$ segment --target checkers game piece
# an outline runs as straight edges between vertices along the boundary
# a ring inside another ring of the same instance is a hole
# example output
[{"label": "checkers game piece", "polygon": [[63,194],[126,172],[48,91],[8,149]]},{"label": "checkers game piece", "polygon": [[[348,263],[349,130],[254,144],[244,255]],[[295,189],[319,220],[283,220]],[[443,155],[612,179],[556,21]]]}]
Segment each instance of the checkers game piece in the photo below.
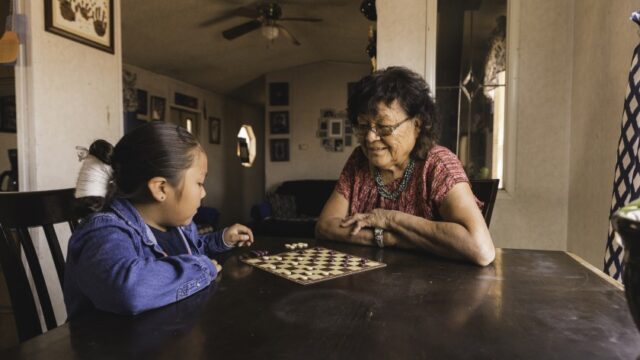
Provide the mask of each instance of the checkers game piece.
[{"label": "checkers game piece", "polygon": [[306,285],[384,267],[386,264],[363,258],[320,247],[306,249],[286,252],[269,256],[246,258],[242,259],[243,262],[300,284]]}]

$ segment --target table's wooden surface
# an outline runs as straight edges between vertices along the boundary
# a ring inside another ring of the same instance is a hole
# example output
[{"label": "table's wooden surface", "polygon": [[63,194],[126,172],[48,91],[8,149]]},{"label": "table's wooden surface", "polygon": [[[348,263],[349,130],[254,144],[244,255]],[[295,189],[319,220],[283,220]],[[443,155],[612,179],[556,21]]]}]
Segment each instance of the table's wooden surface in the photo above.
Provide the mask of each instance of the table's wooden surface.
[{"label": "table's wooden surface", "polygon": [[[218,282],[201,293],[186,300],[133,318],[103,314],[62,326],[0,355],[2,359],[26,358],[57,359],[80,358],[93,359],[110,358],[203,359],[208,358],[351,359],[407,359],[411,358],[438,359],[635,359],[640,353],[640,337],[629,314],[623,292],[577,262],[564,252],[509,250],[499,250],[494,265],[484,268],[438,259],[422,253],[354,246],[324,242],[322,246],[387,263],[388,267],[312,285],[303,286],[241,263],[237,255],[246,250],[237,250],[224,256],[223,275]],[[253,248],[281,252],[286,239],[258,239]]]}]

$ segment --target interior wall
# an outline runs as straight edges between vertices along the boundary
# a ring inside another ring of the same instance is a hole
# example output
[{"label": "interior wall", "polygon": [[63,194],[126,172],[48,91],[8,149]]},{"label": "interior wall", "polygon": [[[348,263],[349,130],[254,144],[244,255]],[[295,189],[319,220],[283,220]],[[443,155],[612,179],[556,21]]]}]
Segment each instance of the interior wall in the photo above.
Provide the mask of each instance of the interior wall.
[{"label": "interior wall", "polygon": [[[253,193],[257,191],[262,192],[264,165],[259,163],[264,158],[257,158],[255,166],[248,171],[242,171],[239,161],[235,155],[236,135],[243,120],[250,121],[253,126],[261,127],[263,115],[260,107],[232,100],[222,95],[211,92],[184,82],[131,65],[124,64],[124,69],[137,75],[136,87],[147,91],[149,96],[159,96],[166,99],[165,120],[168,120],[170,106],[177,107],[174,103],[174,93],[178,92],[198,98],[198,109],[179,108],[199,113],[198,139],[208,155],[208,175],[205,181],[206,196],[202,201],[202,205],[216,207],[221,212],[221,225],[247,220],[249,212],[243,201],[228,200],[229,192],[233,193],[237,200],[246,197],[259,203],[261,196],[254,200]],[[215,117],[221,119],[221,137],[220,144],[210,144],[209,139],[209,121],[203,118],[205,105],[207,117]],[[234,188],[239,184],[238,179],[244,179],[248,172],[254,176],[247,180],[246,187],[241,187],[232,192],[228,190]]]},{"label": "interior wall", "polygon": [[[321,109],[332,109],[345,112],[347,104],[347,84],[358,80],[370,72],[370,65],[334,62],[318,62],[266,74],[267,95],[269,83],[276,82],[289,82],[289,106],[270,106],[267,99],[265,118],[265,136],[264,153],[266,157],[265,166],[265,187],[267,192],[282,182],[288,180],[311,179],[337,179],[347,159],[356,146],[355,137],[352,146],[344,148],[344,152],[331,152],[324,149],[321,138],[316,137]],[[269,111],[278,111],[289,110],[290,133],[285,135],[269,135]],[[273,162],[270,158],[269,139],[288,138],[290,151],[288,162]]]},{"label": "interior wall", "polygon": [[[114,34],[115,54],[108,53],[45,31],[44,20],[44,2],[20,1],[19,6],[27,19],[26,36],[22,39],[23,49],[16,71],[16,85],[18,120],[18,141],[21,190],[41,190],[74,187],[80,164],[77,158],[75,146],[79,145],[88,146],[96,137],[112,141],[116,140],[122,135],[122,104],[120,10],[120,0],[114,0]],[[58,322],[62,323],[66,318],[61,291],[50,256],[40,256]],[[69,232],[59,234],[62,249],[66,253]],[[37,247],[42,255],[49,251],[43,241],[39,241]]]},{"label": "interior wall", "polygon": [[620,131],[623,104],[628,88],[628,77],[633,51],[638,44],[638,26],[629,19],[631,12],[637,10],[638,3],[630,0],[602,1],[596,0],[575,1],[574,54],[571,133],[569,213],[568,230],[568,250],[584,258],[598,268],[602,269],[608,228],[616,155]]},{"label": "interior wall", "polygon": [[380,0],[376,3],[377,15],[377,60],[379,69],[394,65],[404,66],[424,76],[426,67],[427,25],[427,0],[404,0],[401,7],[395,0]]},{"label": "interior wall", "polygon": [[518,52],[517,112],[506,121],[516,120],[515,175],[515,184],[513,192],[499,194],[492,219],[491,232],[495,243],[498,247],[566,250],[570,160],[569,156],[573,54],[573,0],[541,0],[534,2],[521,0]]},{"label": "interior wall", "polygon": [[[250,210],[252,206],[261,202],[264,196],[265,176],[265,153],[260,150],[264,148],[264,108],[260,106],[249,106],[237,100],[228,99],[225,104],[223,121],[227,124],[224,130],[224,147],[225,151],[224,164],[226,171],[224,178],[224,192],[222,199],[221,224],[227,226],[237,222],[248,223],[250,219]],[[243,167],[237,153],[237,146],[236,139],[242,125],[250,125],[256,137],[256,143],[257,155],[251,168]]]}]

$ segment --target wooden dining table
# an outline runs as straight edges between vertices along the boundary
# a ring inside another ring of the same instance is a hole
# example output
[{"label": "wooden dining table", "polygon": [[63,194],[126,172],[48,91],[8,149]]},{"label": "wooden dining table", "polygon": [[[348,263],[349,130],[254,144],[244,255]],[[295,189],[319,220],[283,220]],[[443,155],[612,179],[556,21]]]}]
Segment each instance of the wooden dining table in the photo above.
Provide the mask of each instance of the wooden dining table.
[{"label": "wooden dining table", "polygon": [[561,251],[498,249],[494,263],[485,268],[440,258],[422,252],[360,246],[306,239],[278,238],[257,238],[252,248],[276,254],[287,250],[284,243],[305,242],[311,247],[320,246],[384,263],[386,267],[308,285],[302,285],[244,263],[240,260],[251,249],[239,248],[218,257],[224,269],[216,282],[197,294],[177,303],[132,317],[96,312],[68,323],[1,353],[1,359],[257,359],[634,359],[640,355],[640,335],[633,322],[621,288],[577,257]]}]

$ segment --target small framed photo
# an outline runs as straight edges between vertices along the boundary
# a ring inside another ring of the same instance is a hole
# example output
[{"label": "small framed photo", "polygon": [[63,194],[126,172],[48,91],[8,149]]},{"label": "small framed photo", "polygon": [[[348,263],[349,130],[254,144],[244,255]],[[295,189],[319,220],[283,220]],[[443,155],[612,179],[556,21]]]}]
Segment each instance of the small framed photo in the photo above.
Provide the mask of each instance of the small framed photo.
[{"label": "small framed photo", "polygon": [[209,117],[209,143],[212,144],[220,144],[221,142],[221,135],[220,137],[221,131],[221,122],[219,118],[211,117]]},{"label": "small framed photo", "polygon": [[323,130],[326,131],[327,129],[327,119],[322,117],[319,120],[319,130]]},{"label": "small framed photo", "polygon": [[326,118],[334,117],[335,116],[335,112],[334,109],[322,109],[320,110],[321,114],[321,117]]},{"label": "small framed photo", "polygon": [[270,153],[272,162],[280,162],[289,161],[289,139],[270,139]]},{"label": "small framed photo", "polygon": [[0,132],[7,132],[16,133],[16,113],[15,96],[4,96],[0,98]]},{"label": "small framed photo", "polygon": [[334,144],[334,151],[338,152],[342,152],[344,149],[344,143],[342,139],[335,139]]},{"label": "small framed photo", "polygon": [[344,127],[344,131],[345,135],[352,135],[353,133],[353,129],[352,124],[348,121],[346,121]]},{"label": "small framed photo", "polygon": [[139,119],[144,120],[148,120],[148,95],[147,91],[141,89],[137,89],[137,104],[138,104],[136,112],[138,120]]},{"label": "small framed photo", "polygon": [[45,0],[45,30],[47,31],[112,54],[114,53],[114,32],[113,28],[114,20],[114,0],[91,1],[51,0]]},{"label": "small framed photo", "polygon": [[270,134],[289,134],[289,111],[273,111],[269,113],[270,123]]},{"label": "small framed photo", "polygon": [[289,83],[282,82],[269,83],[269,105],[274,106],[285,106],[289,105]]},{"label": "small framed photo", "polygon": [[344,145],[349,147],[352,146],[352,136],[348,135],[349,136],[345,136],[344,143]]},{"label": "small framed photo", "polygon": [[165,121],[165,115],[166,99],[162,97],[154,96],[150,96],[150,119],[156,121]]},{"label": "small framed photo", "polygon": [[175,91],[174,96],[174,103],[177,105],[186,107],[194,109],[198,109],[198,99],[195,97],[184,94]]},{"label": "small framed photo", "polygon": [[333,138],[342,138],[344,134],[343,130],[343,126],[344,124],[343,119],[339,118],[332,118],[328,120],[328,137]]}]

